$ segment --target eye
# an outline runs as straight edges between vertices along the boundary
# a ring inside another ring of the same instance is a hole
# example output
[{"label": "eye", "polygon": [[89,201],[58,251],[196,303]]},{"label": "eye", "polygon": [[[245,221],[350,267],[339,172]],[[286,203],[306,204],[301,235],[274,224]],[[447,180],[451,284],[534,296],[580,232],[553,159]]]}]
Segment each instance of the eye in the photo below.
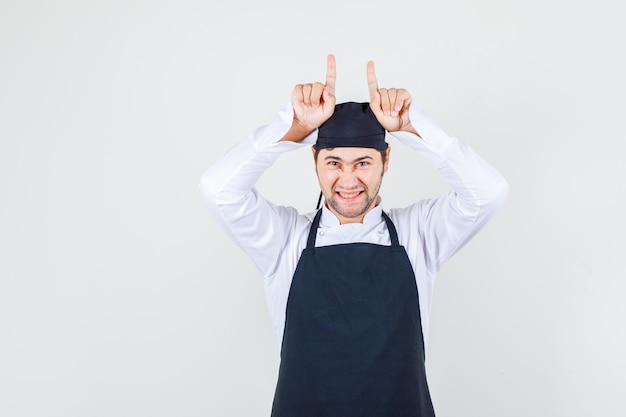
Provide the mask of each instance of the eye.
[{"label": "eye", "polygon": [[357,163],[357,167],[364,167],[369,165],[369,162],[367,161],[361,161]]},{"label": "eye", "polygon": [[340,164],[336,161],[330,160],[332,161],[328,161],[327,164],[330,166],[337,166]]}]

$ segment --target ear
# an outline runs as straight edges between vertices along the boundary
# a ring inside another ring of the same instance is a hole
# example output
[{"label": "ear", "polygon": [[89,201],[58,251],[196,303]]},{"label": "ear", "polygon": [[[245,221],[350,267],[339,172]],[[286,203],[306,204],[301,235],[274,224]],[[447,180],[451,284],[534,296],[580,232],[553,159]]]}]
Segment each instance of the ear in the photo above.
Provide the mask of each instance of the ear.
[{"label": "ear", "polygon": [[386,173],[388,171],[390,156],[391,147],[389,145],[387,148],[387,154],[384,163],[384,171],[382,172]]}]

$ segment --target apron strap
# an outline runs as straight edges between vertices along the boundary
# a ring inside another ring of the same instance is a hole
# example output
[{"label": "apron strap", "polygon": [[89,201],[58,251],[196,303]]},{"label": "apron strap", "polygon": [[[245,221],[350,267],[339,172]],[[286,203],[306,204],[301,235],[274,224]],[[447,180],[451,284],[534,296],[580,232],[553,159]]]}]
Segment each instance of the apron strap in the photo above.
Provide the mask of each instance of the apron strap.
[{"label": "apron strap", "polygon": [[383,210],[382,215],[387,225],[388,230],[390,235],[391,243],[392,246],[400,246],[398,237],[396,229],[393,223],[387,214],[386,214]]},{"label": "apron strap", "polygon": [[319,209],[312,222],[310,229],[306,248],[309,249],[313,249],[315,246],[315,242],[320,220],[321,219],[322,209]]},{"label": "apron strap", "polygon": [[[311,225],[308,237],[306,249],[313,249],[315,246],[317,231],[321,217],[322,209],[319,209],[314,218]],[[391,246],[400,246],[398,237],[396,229],[393,223],[387,214],[383,210],[382,216],[386,222],[390,237],[391,242]]]}]

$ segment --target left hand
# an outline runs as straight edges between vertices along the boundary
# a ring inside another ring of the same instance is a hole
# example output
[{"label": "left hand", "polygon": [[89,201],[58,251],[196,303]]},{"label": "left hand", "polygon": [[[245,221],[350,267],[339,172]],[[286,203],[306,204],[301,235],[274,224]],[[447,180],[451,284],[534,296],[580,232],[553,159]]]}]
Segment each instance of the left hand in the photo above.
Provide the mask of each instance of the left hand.
[{"label": "left hand", "polygon": [[410,121],[408,111],[412,99],[410,94],[406,89],[386,88],[379,89],[373,61],[367,62],[367,77],[370,99],[370,107],[380,124],[389,132],[400,131],[406,131],[417,134]]}]

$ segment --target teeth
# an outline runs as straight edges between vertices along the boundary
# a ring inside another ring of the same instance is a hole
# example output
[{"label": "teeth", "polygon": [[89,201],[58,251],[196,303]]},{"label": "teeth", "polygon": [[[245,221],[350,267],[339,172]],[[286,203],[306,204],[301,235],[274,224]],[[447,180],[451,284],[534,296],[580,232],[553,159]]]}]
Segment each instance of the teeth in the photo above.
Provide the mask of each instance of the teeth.
[{"label": "teeth", "polygon": [[339,193],[342,197],[347,198],[353,198],[359,195],[360,193],[361,192],[357,192],[353,193]]}]

